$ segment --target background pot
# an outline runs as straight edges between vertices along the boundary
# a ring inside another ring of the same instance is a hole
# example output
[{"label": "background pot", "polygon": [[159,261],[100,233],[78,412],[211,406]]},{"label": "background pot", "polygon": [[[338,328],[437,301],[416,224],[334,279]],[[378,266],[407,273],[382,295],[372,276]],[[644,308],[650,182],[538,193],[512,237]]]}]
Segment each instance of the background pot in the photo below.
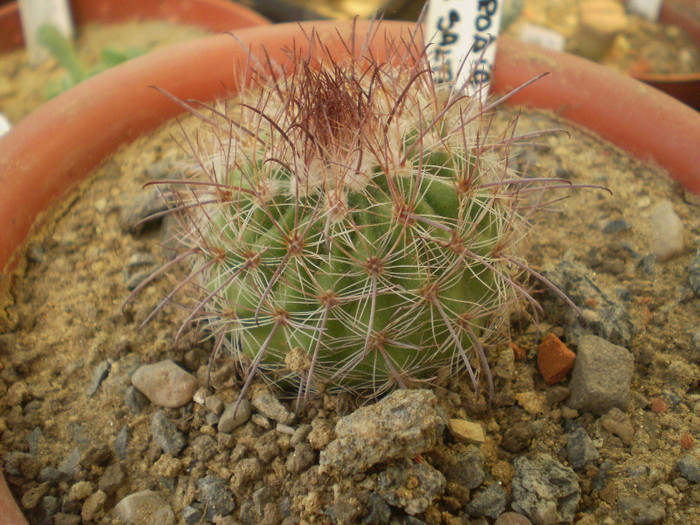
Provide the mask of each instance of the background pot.
[{"label": "background pot", "polygon": [[[689,74],[633,74],[634,77],[667,93],[694,108],[700,111],[700,72]],[[673,24],[683,29],[693,41],[698,48],[700,48],[700,3],[696,0],[666,0],[662,5],[659,17],[659,22],[665,24]]]},{"label": "background pot", "polygon": [[[110,23],[138,20],[161,20],[200,27],[217,32],[270,23],[263,16],[244,6],[225,0],[70,0],[74,24],[78,26],[91,22]],[[0,7],[0,52],[7,52],[18,48],[24,44],[17,1]]]},{"label": "background pot", "polygon": [[[158,86],[179,98],[206,101],[235,92],[241,83],[236,73],[246,63],[248,47],[257,55],[264,46],[272,60],[284,63],[286,51],[295,41],[302,48],[312,27],[324,45],[330,46],[341,37],[350,42],[352,23],[325,22],[257,27],[236,32],[237,40],[225,35],[218,35],[173,46],[135,59],[91,78],[50,101],[16,125],[0,142],[0,223],[5,227],[0,242],[0,308],[3,293],[8,291],[13,257],[17,257],[32,227],[38,225],[41,213],[62,197],[98,164],[121,145],[158,126],[181,111],[179,106],[149,86]],[[631,78],[585,60],[503,38],[499,43],[493,86],[494,92],[503,94],[547,70],[551,74],[512,97],[508,102],[555,110],[563,116],[588,128],[639,157],[658,162],[691,191],[700,193],[700,150],[696,147],[700,132],[700,115],[683,104]],[[385,33],[406,38],[412,25],[398,22],[385,22],[379,30],[373,51],[379,61],[386,55],[381,45]],[[362,35],[368,31],[368,22],[358,22],[357,31]],[[358,48],[365,39],[361,36],[354,40]]]}]

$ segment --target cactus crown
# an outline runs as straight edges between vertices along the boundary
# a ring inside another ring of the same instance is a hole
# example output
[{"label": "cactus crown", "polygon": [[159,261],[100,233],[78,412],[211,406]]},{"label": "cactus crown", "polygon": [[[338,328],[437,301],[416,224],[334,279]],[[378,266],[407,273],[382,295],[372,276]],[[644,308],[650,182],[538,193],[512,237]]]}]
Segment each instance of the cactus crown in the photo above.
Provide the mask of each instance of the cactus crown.
[{"label": "cactus crown", "polygon": [[215,340],[215,351],[224,348],[245,366],[244,394],[256,372],[282,387],[296,389],[300,401],[319,389],[342,390],[372,395],[433,380],[442,372],[466,369],[476,389],[479,370],[485,374],[491,396],[494,390],[484,348],[494,341],[512,304],[524,298],[535,304],[518,277],[530,270],[513,252],[534,207],[524,208],[522,195],[543,190],[552,182],[520,178],[507,167],[513,136],[491,137],[480,103],[435,84],[422,45],[387,42],[389,60],[379,62],[368,52],[353,53],[354,41],[347,43],[345,57],[335,57],[311,34],[311,52],[291,51],[291,69],[286,75],[269,65],[248,70],[252,83],[233,104],[208,116],[194,110],[208,124],[208,132],[188,140],[200,171],[197,177],[171,186],[171,202],[185,220],[181,240],[193,262],[188,280],[199,292],[187,322],[198,320]]}]

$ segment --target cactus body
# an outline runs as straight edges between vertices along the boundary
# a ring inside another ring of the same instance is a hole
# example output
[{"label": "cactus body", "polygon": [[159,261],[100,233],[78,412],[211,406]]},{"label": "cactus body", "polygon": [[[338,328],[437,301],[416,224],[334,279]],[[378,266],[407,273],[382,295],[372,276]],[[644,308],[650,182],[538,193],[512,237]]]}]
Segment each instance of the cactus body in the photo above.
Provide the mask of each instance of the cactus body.
[{"label": "cactus body", "polygon": [[295,385],[301,397],[322,388],[372,394],[435,379],[441,371],[466,367],[475,385],[478,369],[489,372],[483,347],[497,331],[511,304],[528,293],[514,280],[524,267],[508,250],[520,237],[523,221],[518,211],[520,184],[507,168],[509,140],[488,138],[479,104],[434,85],[421,48],[411,56],[380,64],[369,58],[350,57],[343,62],[298,56],[290,76],[268,75],[257,88],[245,91],[233,110],[208,119],[211,135],[193,149],[204,174],[199,183],[176,187],[174,195],[188,221],[181,241],[195,252],[192,274],[202,293],[188,320],[200,318],[218,343],[248,366],[248,385],[254,372],[282,386]]}]

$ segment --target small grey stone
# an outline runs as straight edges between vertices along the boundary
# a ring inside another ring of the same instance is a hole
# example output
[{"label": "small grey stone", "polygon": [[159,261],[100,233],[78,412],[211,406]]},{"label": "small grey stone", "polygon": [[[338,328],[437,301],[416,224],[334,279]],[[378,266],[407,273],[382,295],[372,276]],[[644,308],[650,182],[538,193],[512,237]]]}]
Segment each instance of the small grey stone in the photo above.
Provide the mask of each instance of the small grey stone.
[{"label": "small grey stone", "polygon": [[122,460],[126,459],[127,451],[129,440],[128,425],[124,425],[118,433],[114,443],[114,448],[116,453],[118,457]]},{"label": "small grey stone", "polygon": [[111,369],[111,365],[109,361],[105,360],[97,365],[93,371],[92,381],[86,392],[87,397],[91,397],[95,394],[102,383],[107,377]]},{"label": "small grey stone", "polygon": [[264,416],[284,424],[291,424],[294,418],[294,414],[288,411],[270,391],[265,388],[261,388],[254,393],[251,402],[257,411]]},{"label": "small grey stone", "polygon": [[605,340],[595,336],[588,335],[581,338],[578,347],[577,358],[575,362],[570,383],[571,395],[566,405],[575,409],[582,409],[599,415],[605,413],[612,407],[625,408],[630,398],[630,387],[634,366],[634,359],[631,353],[623,347],[614,345]]},{"label": "small grey stone", "polygon": [[42,468],[39,474],[38,482],[43,483],[48,483],[54,485],[60,482],[69,479],[69,477],[66,473],[62,472],[56,468],[49,466]]},{"label": "small grey stone", "polygon": [[[446,481],[442,473],[426,463],[415,463],[410,460],[404,460],[390,465],[377,475],[377,493],[390,505],[402,508],[408,515],[415,515],[424,511],[436,497],[445,491]],[[411,490],[399,490],[409,484],[409,478],[411,482]]]},{"label": "small grey stone", "polygon": [[162,411],[157,411],[152,418],[151,431],[152,435],[155,441],[165,453],[167,453],[174,457],[178,455],[186,445],[186,438],[168,418],[164,414]]},{"label": "small grey stone", "polygon": [[503,488],[499,483],[495,483],[484,490],[479,491],[472,499],[466,507],[467,512],[474,517],[481,517],[486,516],[495,519],[502,514],[505,509],[507,497]]},{"label": "small grey stone", "polygon": [[74,448],[69,455],[63,462],[58,465],[58,470],[64,474],[70,479],[74,478],[77,473],[81,457],[80,449]]},{"label": "small grey stone", "polygon": [[196,507],[191,505],[187,505],[182,512],[182,517],[185,525],[197,525],[201,522],[204,515],[203,511]]},{"label": "small grey stone", "polygon": [[248,421],[251,416],[252,411],[250,402],[246,399],[242,399],[236,411],[236,402],[227,404],[223,412],[220,417],[218,424],[218,428],[219,432],[230,433],[236,428]]},{"label": "small grey stone", "polygon": [[628,222],[623,219],[617,219],[608,222],[603,228],[603,232],[609,234],[619,233],[620,232],[630,230],[632,226]]},{"label": "small grey stone", "polygon": [[700,483],[700,459],[690,454],[686,454],[677,461],[676,466],[677,468],[684,478],[693,483]]},{"label": "small grey stone", "polygon": [[145,222],[141,222],[153,215],[168,209],[167,204],[161,195],[157,187],[151,186],[134,196],[125,196],[124,202],[119,211],[119,221],[123,231],[130,233],[139,233],[143,231],[148,227],[154,227],[159,225],[163,221],[160,219],[156,219]]},{"label": "small grey stone", "polygon": [[564,466],[548,454],[539,454],[530,459],[523,456],[517,458],[514,463],[515,469],[515,474],[512,481],[512,508],[517,512],[524,514],[536,525],[552,525],[563,521],[572,522],[581,497],[581,492],[577,476],[571,468]]},{"label": "small grey stone", "polygon": [[[574,342],[587,333],[592,333],[605,339],[614,344],[626,346],[630,343],[637,329],[626,305],[604,291],[595,282],[595,272],[577,261],[563,260],[554,267],[544,271],[544,276],[562,291],[576,304],[580,307],[586,319],[586,326],[584,327],[578,314],[571,308],[566,307],[563,319],[551,319],[551,323],[561,323],[565,325],[567,340]],[[562,300],[550,291],[549,297],[558,303]],[[593,301],[596,306],[592,309],[585,307],[586,303]]]},{"label": "small grey stone", "polygon": [[445,469],[445,474],[448,481],[456,483],[465,488],[471,490],[480,486],[483,482],[485,478],[483,454],[478,446],[471,445],[464,451],[457,454],[449,460],[449,462]]},{"label": "small grey stone", "polygon": [[320,454],[320,464],[323,469],[346,474],[365,471],[375,464],[393,459],[406,458],[413,458],[433,447],[444,428],[445,422],[437,409],[437,399],[430,390],[398,390],[373,405],[360,408],[353,413],[344,417],[337,423],[335,431],[336,437]]},{"label": "small grey stone", "polygon": [[587,463],[598,460],[600,455],[593,442],[583,427],[578,426],[567,434],[567,458],[569,462],[574,470],[581,470]]},{"label": "small grey stone", "polygon": [[661,521],[665,516],[665,511],[663,506],[646,499],[631,496],[622,498],[618,502],[618,506],[632,521],[636,525],[650,525]]},{"label": "small grey stone", "polygon": [[370,495],[368,504],[369,510],[368,514],[365,517],[362,522],[371,525],[387,525],[390,523],[391,513],[391,507],[377,494],[374,493]]},{"label": "small grey stone", "polygon": [[197,492],[196,499],[205,506],[207,520],[212,521],[217,516],[225,516],[231,513],[235,508],[234,495],[227,486],[227,480],[211,476],[207,476],[197,481]]},{"label": "small grey stone", "polygon": [[700,297],[700,253],[693,258],[688,267],[688,283],[693,291],[695,293],[696,297]]},{"label": "small grey stone", "polygon": [[33,456],[37,456],[39,446],[39,442],[43,435],[42,429],[39,427],[35,427],[29,435],[28,434],[27,440],[29,447],[29,454]]},{"label": "small grey stone", "polygon": [[114,508],[114,512],[118,518],[131,525],[150,525],[154,524],[165,525],[174,525],[176,522],[175,516],[170,506],[162,499],[158,493],[150,490],[145,490],[140,492],[128,495],[119,502]]},{"label": "small grey stone", "polygon": [[154,404],[160,407],[179,408],[191,401],[198,386],[198,380],[171,360],[164,360],[157,363],[139,367],[131,377],[132,384]]},{"label": "small grey stone", "polygon": [[133,414],[140,414],[147,405],[149,403],[148,398],[132,385],[127,388],[125,395],[125,402]]}]

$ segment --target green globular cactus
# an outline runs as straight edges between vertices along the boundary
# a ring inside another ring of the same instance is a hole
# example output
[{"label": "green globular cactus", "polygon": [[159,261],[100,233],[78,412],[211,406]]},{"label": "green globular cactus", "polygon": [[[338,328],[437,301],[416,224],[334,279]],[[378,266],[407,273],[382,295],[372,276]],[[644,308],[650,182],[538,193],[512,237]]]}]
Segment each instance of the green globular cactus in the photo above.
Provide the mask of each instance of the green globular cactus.
[{"label": "green globular cactus", "polygon": [[197,178],[171,184],[172,203],[184,218],[180,239],[193,263],[188,281],[199,291],[186,323],[198,321],[215,341],[215,352],[224,348],[245,366],[243,396],[255,374],[296,393],[299,401],[320,390],[345,391],[374,396],[395,388],[430,383],[446,372],[466,369],[476,389],[479,372],[485,374],[491,397],[494,392],[485,349],[496,340],[512,306],[522,299],[535,303],[518,278],[530,270],[512,251],[523,235],[533,203],[521,196],[545,189],[549,182],[523,179],[508,168],[512,136],[492,137],[479,102],[434,84],[422,47],[410,48],[410,57],[395,48],[395,59],[380,64],[369,56],[331,59],[319,43],[316,55],[295,53],[293,70],[287,75],[257,73],[258,81],[228,108],[208,116],[193,109],[208,124],[207,131],[188,138],[200,171]]}]

